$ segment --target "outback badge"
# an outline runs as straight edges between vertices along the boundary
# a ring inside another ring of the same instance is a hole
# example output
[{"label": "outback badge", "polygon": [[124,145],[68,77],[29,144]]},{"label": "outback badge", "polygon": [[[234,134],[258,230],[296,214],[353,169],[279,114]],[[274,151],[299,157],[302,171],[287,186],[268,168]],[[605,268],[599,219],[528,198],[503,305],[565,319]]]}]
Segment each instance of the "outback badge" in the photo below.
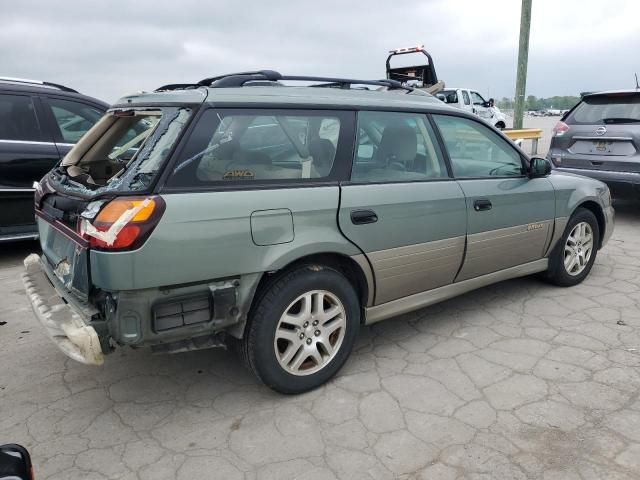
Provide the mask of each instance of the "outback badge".
[{"label": "outback badge", "polygon": [[527,227],[527,231],[530,231],[539,229],[543,228],[543,224],[541,223],[534,223],[532,224],[528,224]]}]

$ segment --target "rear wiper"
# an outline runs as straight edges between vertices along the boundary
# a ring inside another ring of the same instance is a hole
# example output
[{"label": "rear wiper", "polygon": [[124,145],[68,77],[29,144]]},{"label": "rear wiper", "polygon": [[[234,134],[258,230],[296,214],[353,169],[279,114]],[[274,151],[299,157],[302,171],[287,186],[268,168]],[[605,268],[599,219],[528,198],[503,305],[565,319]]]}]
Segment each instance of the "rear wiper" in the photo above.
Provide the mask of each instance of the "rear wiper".
[{"label": "rear wiper", "polygon": [[613,117],[609,118],[606,118],[602,119],[603,123],[608,124],[615,124],[636,123],[640,123],[640,119],[628,118]]}]

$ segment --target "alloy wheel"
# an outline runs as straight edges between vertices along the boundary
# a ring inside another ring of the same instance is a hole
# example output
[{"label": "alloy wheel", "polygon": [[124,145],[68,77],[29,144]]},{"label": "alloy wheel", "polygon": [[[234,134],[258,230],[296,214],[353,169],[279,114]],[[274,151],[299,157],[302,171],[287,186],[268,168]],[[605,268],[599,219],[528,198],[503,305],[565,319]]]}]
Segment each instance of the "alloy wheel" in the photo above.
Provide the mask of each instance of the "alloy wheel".
[{"label": "alloy wheel", "polygon": [[346,324],[346,311],[341,301],[331,292],[324,290],[314,290],[305,293],[296,298],[286,309],[282,315],[277,326],[274,341],[275,354],[281,367],[290,374],[301,376],[316,373],[329,363],[335,357],[341,346],[345,336]]},{"label": "alloy wheel", "polygon": [[593,250],[593,232],[591,226],[586,222],[580,222],[573,227],[566,241],[564,249],[564,265],[565,269],[569,275],[576,276],[583,272],[590,260]]}]

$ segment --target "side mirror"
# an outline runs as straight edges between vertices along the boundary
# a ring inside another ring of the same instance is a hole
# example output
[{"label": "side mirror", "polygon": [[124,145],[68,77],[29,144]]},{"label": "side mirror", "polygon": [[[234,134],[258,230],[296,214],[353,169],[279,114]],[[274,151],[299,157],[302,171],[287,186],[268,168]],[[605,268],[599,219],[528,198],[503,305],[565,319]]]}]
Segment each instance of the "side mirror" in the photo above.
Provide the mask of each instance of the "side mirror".
[{"label": "side mirror", "polygon": [[490,103],[488,101],[484,101],[486,102],[482,103],[482,106],[486,108],[490,107]]},{"label": "side mirror", "polygon": [[29,453],[24,447],[16,444],[9,444],[0,446],[0,480],[33,480],[33,474],[31,460]]},{"label": "side mirror", "polygon": [[545,177],[551,173],[551,164],[547,159],[539,157],[534,157],[530,159],[529,176],[530,178],[534,178]]}]

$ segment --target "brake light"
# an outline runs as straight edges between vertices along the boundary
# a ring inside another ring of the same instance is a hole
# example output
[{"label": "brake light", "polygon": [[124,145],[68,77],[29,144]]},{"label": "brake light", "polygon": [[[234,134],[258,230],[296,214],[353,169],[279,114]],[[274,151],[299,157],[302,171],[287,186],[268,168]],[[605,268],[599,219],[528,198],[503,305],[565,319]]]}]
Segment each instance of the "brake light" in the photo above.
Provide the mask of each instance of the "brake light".
[{"label": "brake light", "polygon": [[569,131],[570,127],[564,122],[562,121],[558,121],[556,125],[554,126],[553,131],[553,135],[557,137],[557,136],[561,136],[568,131]]},{"label": "brake light", "polygon": [[117,250],[134,249],[143,244],[157,224],[164,211],[164,201],[159,197],[127,197],[125,198],[116,198],[105,205],[92,222],[86,219],[81,221],[81,233],[89,242],[91,248],[110,251]]}]

